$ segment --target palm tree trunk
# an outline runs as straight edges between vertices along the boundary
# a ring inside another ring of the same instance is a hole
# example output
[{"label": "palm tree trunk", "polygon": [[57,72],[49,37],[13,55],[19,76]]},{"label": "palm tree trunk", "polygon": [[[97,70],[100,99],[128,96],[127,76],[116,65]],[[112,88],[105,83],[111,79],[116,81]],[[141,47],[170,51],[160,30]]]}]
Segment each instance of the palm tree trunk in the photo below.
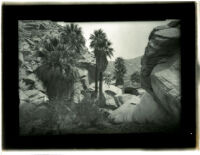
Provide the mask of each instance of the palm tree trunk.
[{"label": "palm tree trunk", "polygon": [[97,97],[98,91],[98,70],[97,63],[96,63],[95,76],[95,97]]},{"label": "palm tree trunk", "polygon": [[103,80],[102,71],[99,73],[99,96],[100,102],[102,98],[102,93],[103,95],[102,90],[102,83],[103,85],[102,80]]}]

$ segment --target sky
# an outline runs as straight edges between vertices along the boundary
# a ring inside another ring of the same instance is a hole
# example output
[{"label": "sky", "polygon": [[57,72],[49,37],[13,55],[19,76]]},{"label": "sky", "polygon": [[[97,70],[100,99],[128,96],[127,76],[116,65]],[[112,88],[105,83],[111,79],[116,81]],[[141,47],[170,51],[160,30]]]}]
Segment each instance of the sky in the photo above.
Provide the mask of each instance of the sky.
[{"label": "sky", "polygon": [[[164,25],[170,21],[167,20],[165,21],[150,21],[144,22],[146,21],[138,22],[89,22],[91,23],[86,22],[74,23],[79,25],[82,29],[83,34],[86,40],[86,45],[91,52],[91,50],[89,46],[90,42],[89,38],[92,33],[96,30],[100,29],[100,28],[106,33],[107,37],[112,43],[112,47],[114,50],[113,54],[115,55],[108,61],[113,61],[118,57],[122,57],[125,59],[129,59],[137,57],[143,55],[148,42],[148,38],[151,31],[157,26]],[[66,23],[60,22],[57,24],[63,25],[68,24],[70,23]]]}]

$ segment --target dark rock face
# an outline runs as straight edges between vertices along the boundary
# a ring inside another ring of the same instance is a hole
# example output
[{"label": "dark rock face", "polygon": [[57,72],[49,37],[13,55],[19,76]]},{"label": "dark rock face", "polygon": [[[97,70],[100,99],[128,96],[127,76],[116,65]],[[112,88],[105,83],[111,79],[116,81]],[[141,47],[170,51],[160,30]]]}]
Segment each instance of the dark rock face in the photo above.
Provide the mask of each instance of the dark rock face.
[{"label": "dark rock face", "polygon": [[[144,89],[149,93],[161,108],[156,108],[166,114],[163,120],[170,120],[170,123],[174,124],[178,124],[180,120],[180,112],[181,108],[180,103],[180,60],[180,26],[179,21],[171,21],[168,25],[162,26],[155,28],[150,35],[148,44],[145,50],[145,53],[141,61],[142,68],[141,69],[141,84]],[[156,116],[156,110],[154,114]]]},{"label": "dark rock face", "polygon": [[179,27],[171,27],[167,25],[168,26],[161,26],[154,29],[150,35],[148,44],[145,50],[145,53],[141,61],[142,68],[141,69],[141,84],[143,88],[144,88],[148,91],[152,91],[150,77],[150,75],[153,69],[156,65],[160,63],[167,62],[169,58],[179,52],[180,48],[180,43],[179,45],[180,37],[180,31]]}]

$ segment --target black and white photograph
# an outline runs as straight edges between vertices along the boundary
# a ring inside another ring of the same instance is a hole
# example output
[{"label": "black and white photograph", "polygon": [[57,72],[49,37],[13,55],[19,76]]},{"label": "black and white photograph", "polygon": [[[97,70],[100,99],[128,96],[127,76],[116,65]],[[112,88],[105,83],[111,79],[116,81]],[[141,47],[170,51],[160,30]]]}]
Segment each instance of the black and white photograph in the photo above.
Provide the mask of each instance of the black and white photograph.
[{"label": "black and white photograph", "polygon": [[20,135],[59,135],[71,133],[93,133],[97,134],[127,133],[164,132],[174,132],[179,128],[181,107],[180,100],[181,96],[180,89],[180,19],[167,19],[162,21],[122,22],[87,22],[77,23],[57,22],[45,20],[18,20],[19,46],[19,91],[20,103],[19,107]]},{"label": "black and white photograph", "polygon": [[195,3],[185,3],[117,4],[92,4],[53,4],[47,3],[35,4],[3,5],[2,28],[3,71],[2,78],[2,122],[3,148],[24,150],[31,149],[47,149],[52,150],[63,149],[153,149],[196,148],[198,135],[196,92],[195,74],[196,52],[197,48],[196,31]]}]

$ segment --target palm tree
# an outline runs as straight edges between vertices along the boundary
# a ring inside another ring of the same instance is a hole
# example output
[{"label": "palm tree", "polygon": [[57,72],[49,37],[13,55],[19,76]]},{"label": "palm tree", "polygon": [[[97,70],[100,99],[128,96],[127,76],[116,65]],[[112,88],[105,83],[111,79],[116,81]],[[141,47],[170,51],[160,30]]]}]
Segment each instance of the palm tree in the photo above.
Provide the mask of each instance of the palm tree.
[{"label": "palm tree", "polygon": [[115,83],[116,87],[118,85],[123,85],[124,83],[124,79],[123,81],[124,75],[126,72],[126,68],[124,60],[122,57],[118,57],[115,61],[115,71],[116,85]]},{"label": "palm tree", "polygon": [[39,56],[42,57],[43,63],[38,69],[37,72],[38,77],[42,80],[44,84],[47,88],[48,95],[51,97],[58,97],[58,96],[62,97],[62,95],[67,95],[70,89],[73,85],[73,84],[78,77],[78,72],[75,66],[76,65],[76,61],[72,55],[69,49],[68,45],[62,43],[61,39],[63,39],[58,35],[51,35],[45,37],[40,46],[40,50],[38,52]]},{"label": "palm tree", "polygon": [[102,89],[103,73],[105,70],[108,64],[107,56],[111,58],[113,55],[113,48],[109,47],[111,46],[111,42],[107,39],[106,35],[101,29],[93,31],[95,32],[93,33],[95,34],[91,34],[90,39],[91,41],[90,46],[93,50],[96,60],[95,80],[95,93],[97,96],[98,92],[98,79],[99,81],[99,96],[101,99],[102,95]]},{"label": "palm tree", "polygon": [[76,24],[71,23],[69,26],[69,24],[65,26],[63,30],[65,32],[61,33],[61,36],[63,40],[61,40],[65,43],[64,44],[68,45],[69,49],[67,50],[70,50],[74,52],[79,53],[82,51],[85,46],[85,39],[83,35],[81,27],[77,27],[79,26]]}]

